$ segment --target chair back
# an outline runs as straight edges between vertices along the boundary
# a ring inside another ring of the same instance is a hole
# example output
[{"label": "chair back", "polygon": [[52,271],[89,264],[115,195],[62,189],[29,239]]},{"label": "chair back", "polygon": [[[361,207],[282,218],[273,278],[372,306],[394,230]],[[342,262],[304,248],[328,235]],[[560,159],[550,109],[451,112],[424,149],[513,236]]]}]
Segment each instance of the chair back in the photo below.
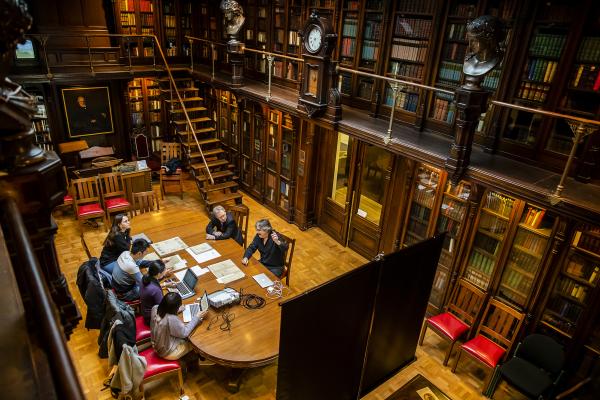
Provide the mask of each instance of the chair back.
[{"label": "chair back", "polygon": [[232,213],[233,218],[236,224],[242,235],[244,249],[247,247],[248,226],[249,220],[249,208],[242,204],[240,205],[232,206],[228,207],[228,211]]},{"label": "chair back", "polygon": [[496,299],[491,299],[488,304],[484,313],[481,321],[477,330],[477,334],[481,335],[486,337],[505,349],[508,354],[518,335],[524,318],[524,314],[518,311]]},{"label": "chair back", "polygon": [[288,243],[288,248],[284,255],[284,270],[281,278],[285,277],[286,281],[286,286],[289,286],[289,282],[291,270],[293,255],[295,247],[296,239],[291,238],[277,231],[278,236],[284,239],[284,241]]},{"label": "chair back", "polygon": [[452,294],[450,301],[446,308],[448,311],[467,324],[472,327],[482,311],[486,296],[485,293],[474,285],[462,278],[457,283]]},{"label": "chair back", "polygon": [[102,194],[104,200],[114,197],[125,197],[124,187],[121,173],[107,173],[98,175],[98,179],[99,181]]},{"label": "chair back", "polygon": [[168,161],[174,158],[177,158],[181,159],[181,145],[178,143],[162,142],[161,159],[161,165],[165,165]]},{"label": "chair back", "polygon": [[158,199],[153,191],[147,191],[143,192],[133,193],[134,205],[134,215],[137,215],[138,211],[141,215],[146,212],[154,211],[156,204],[156,210],[160,210]]},{"label": "chair back", "polygon": [[99,188],[98,181],[98,177],[94,175],[94,177],[75,179],[74,178],[71,182],[75,189],[75,201],[76,205],[84,204],[89,203],[99,203],[101,194]]},{"label": "chair back", "polygon": [[529,362],[549,373],[554,376],[558,375],[562,369],[565,361],[565,356],[564,347],[552,338],[548,336],[540,334],[531,334],[525,338],[519,347],[516,356]]}]

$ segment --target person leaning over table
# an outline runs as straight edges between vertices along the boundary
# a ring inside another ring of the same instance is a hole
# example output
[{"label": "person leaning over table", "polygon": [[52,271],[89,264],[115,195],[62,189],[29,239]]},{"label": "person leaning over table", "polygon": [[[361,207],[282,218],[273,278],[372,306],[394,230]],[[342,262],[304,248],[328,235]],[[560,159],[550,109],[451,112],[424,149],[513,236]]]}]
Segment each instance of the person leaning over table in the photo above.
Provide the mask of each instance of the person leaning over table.
[{"label": "person leaning over table", "polygon": [[124,251],[117,260],[112,275],[112,284],[119,299],[126,301],[131,301],[139,298],[140,285],[142,280],[142,275],[140,271],[140,267],[144,267],[148,265],[149,261],[144,261],[143,258],[150,244],[146,239],[136,239],[132,245],[131,251]]},{"label": "person leaning over table", "polygon": [[218,205],[213,208],[211,218],[206,227],[206,240],[222,240],[230,238],[234,239],[238,244],[243,245],[242,235],[231,213],[227,213],[223,206]]},{"label": "person leaning over table", "polygon": [[186,324],[181,321],[177,315],[182,303],[182,299],[178,292],[170,292],[165,294],[160,304],[153,307],[151,313],[151,337],[152,345],[157,354],[161,357],[168,360],[175,360],[179,359],[192,350],[192,345],[187,339],[193,331],[201,322],[208,310],[201,311],[197,314],[193,316],[191,321]]},{"label": "person leaning over table", "polygon": [[104,271],[112,274],[116,261],[123,252],[130,249],[132,239],[130,235],[131,227],[129,217],[125,214],[117,214],[114,219],[112,226],[103,244],[103,247],[100,258],[100,265]]},{"label": "person leaning over table", "polygon": [[159,304],[163,298],[163,293],[162,288],[173,285],[159,283],[162,279],[172,273],[172,270],[167,268],[162,260],[155,260],[148,263],[148,269],[147,274],[142,277],[140,288],[140,297],[141,311],[144,321],[148,325],[150,325],[151,311],[153,306]]},{"label": "person leaning over table", "polygon": [[262,219],[256,222],[255,226],[257,233],[253,240],[245,251],[242,263],[246,266],[249,258],[257,249],[260,254],[260,262],[276,276],[281,278],[284,268],[284,258],[288,245],[273,229],[268,219]]}]

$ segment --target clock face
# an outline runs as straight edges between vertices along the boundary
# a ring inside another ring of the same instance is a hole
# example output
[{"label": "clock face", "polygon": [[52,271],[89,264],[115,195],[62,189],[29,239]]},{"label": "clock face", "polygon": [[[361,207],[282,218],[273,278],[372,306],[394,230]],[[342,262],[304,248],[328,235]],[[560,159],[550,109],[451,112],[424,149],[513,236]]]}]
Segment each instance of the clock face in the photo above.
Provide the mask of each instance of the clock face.
[{"label": "clock face", "polygon": [[310,27],[307,37],[307,50],[313,53],[317,52],[320,48],[322,43],[322,31],[316,26]]}]

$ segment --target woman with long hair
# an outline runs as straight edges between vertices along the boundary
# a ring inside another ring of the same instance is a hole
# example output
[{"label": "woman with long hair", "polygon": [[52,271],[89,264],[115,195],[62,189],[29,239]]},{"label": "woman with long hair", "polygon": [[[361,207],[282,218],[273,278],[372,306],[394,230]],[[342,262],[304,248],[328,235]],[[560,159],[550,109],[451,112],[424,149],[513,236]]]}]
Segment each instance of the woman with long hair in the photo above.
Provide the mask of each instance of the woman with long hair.
[{"label": "woman with long hair", "polygon": [[100,264],[103,270],[111,274],[112,274],[114,267],[114,263],[123,252],[129,250],[131,245],[131,238],[130,233],[131,227],[129,217],[125,214],[117,214],[114,219],[112,226],[103,244],[103,248],[100,258]]},{"label": "woman with long hair", "polygon": [[151,332],[152,344],[154,349],[160,357],[170,360],[175,360],[179,359],[192,350],[192,345],[187,339],[206,314],[208,310],[202,311],[192,317],[192,319],[189,323],[185,324],[178,318],[177,314],[182,304],[181,296],[175,292],[168,292],[163,298],[159,305],[155,305],[152,309],[151,314]]},{"label": "woman with long hair", "polygon": [[162,287],[160,281],[171,271],[166,269],[163,261],[159,260],[149,262],[148,267],[147,274],[143,276],[141,285],[140,286],[140,290],[141,312],[146,324],[150,325],[151,310],[154,305],[160,304],[163,298]]}]

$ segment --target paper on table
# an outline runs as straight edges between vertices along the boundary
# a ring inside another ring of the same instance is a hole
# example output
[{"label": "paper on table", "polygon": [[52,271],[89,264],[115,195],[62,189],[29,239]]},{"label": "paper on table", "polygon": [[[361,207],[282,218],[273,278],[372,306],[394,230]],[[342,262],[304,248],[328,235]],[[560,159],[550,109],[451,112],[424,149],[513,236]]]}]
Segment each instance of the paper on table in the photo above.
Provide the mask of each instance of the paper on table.
[{"label": "paper on table", "polygon": [[208,268],[202,268],[197,265],[194,266],[190,268],[194,274],[198,277],[210,271],[209,270]]},{"label": "paper on table", "polygon": [[223,276],[222,277],[217,279],[217,282],[223,284],[227,284],[236,280],[243,278],[245,275],[240,269],[240,271],[234,272],[230,274]]},{"label": "paper on table", "polygon": [[158,260],[161,258],[154,252],[146,254],[143,258],[143,260],[150,261]]},{"label": "paper on table", "polygon": [[175,271],[182,269],[187,267],[187,261],[183,259],[178,255],[176,255],[169,257],[169,260],[165,263],[165,267],[167,268],[171,268]]},{"label": "paper on table", "polygon": [[226,284],[241,278],[245,276],[245,275],[237,266],[232,260],[229,259],[224,261],[210,265],[207,268],[214,274],[217,279],[218,283]]},{"label": "paper on table", "polygon": [[213,247],[208,243],[202,243],[188,248],[195,254],[197,254],[197,255],[202,253],[213,249]]},{"label": "paper on table", "polygon": [[210,248],[212,249],[199,253],[201,254],[196,254],[191,248],[187,248],[186,251],[193,257],[196,262],[201,263],[217,258],[221,256],[220,253],[219,254],[217,250]]},{"label": "paper on table", "polygon": [[253,277],[256,282],[262,287],[260,288],[265,288],[273,285],[275,283],[269,279],[265,273],[261,273],[259,274],[253,276]]},{"label": "paper on table", "polygon": [[157,253],[162,257],[166,256],[166,255],[174,253],[187,248],[188,247],[182,239],[176,236],[170,239],[155,243],[152,243],[152,246]]},{"label": "paper on table", "polygon": [[133,235],[131,238],[132,242],[133,242],[138,239],[144,239],[150,243],[152,243],[152,242],[147,235],[144,234],[146,233],[138,233],[140,234]]}]

